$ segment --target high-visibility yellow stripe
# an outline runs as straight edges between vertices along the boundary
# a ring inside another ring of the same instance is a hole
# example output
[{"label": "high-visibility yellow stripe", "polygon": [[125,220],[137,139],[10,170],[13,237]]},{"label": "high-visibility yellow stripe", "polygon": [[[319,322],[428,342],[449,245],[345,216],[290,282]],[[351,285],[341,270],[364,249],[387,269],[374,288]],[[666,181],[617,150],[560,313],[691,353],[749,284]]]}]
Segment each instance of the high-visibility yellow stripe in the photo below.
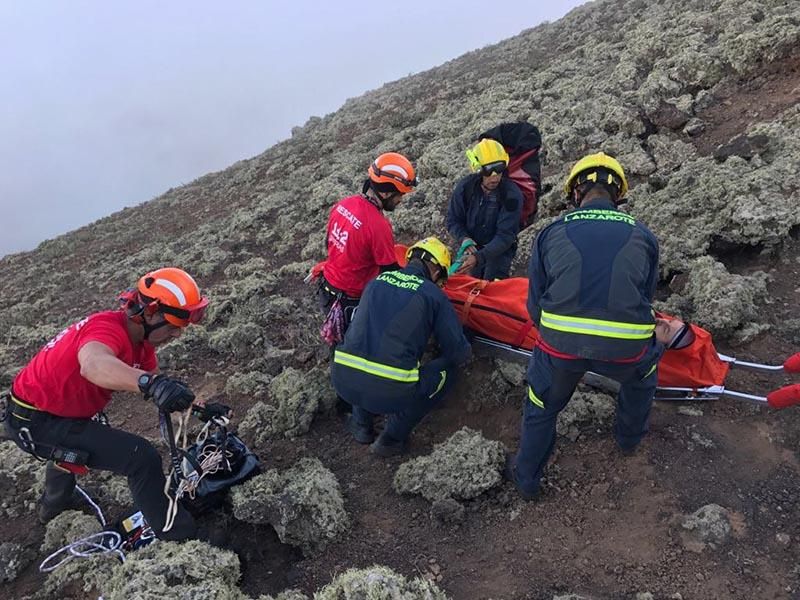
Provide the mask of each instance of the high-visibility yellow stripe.
[{"label": "high-visibility yellow stripe", "polygon": [[659,362],[655,362],[642,379],[642,380],[646,379],[657,369],[658,363]]},{"label": "high-visibility yellow stripe", "polygon": [[419,374],[418,369],[401,369],[387,365],[367,360],[361,357],[346,353],[340,350],[335,350],[334,362],[358,370],[374,375],[388,379],[407,383],[411,383],[419,381]]},{"label": "high-visibility yellow stripe", "polygon": [[545,407],[543,401],[537,397],[533,391],[532,387],[528,386],[528,394],[529,400],[539,408],[544,409]]},{"label": "high-visibility yellow stripe", "polygon": [[540,325],[551,329],[565,332],[621,339],[647,339],[651,337],[655,328],[655,324],[643,324],[618,322],[580,317],[564,316],[542,311]]},{"label": "high-visibility yellow stripe", "polygon": [[431,398],[441,391],[441,390],[444,386],[446,381],[447,372],[445,371],[440,371],[441,378],[436,390],[428,397]]}]

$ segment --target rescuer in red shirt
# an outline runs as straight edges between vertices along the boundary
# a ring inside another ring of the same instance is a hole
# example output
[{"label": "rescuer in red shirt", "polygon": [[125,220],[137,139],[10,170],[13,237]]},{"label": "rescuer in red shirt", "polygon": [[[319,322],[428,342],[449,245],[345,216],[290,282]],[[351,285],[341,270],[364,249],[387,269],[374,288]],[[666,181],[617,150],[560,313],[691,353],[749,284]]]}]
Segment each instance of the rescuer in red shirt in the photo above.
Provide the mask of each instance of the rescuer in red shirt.
[{"label": "rescuer in red shirt", "polygon": [[328,314],[338,298],[342,316],[342,335],[351,319],[365,286],[382,271],[400,268],[396,261],[392,228],[384,213],[393,211],[400,202],[404,194],[411,192],[417,183],[414,167],[407,158],[398,153],[390,152],[379,155],[368,169],[368,177],[364,182],[361,194],[346,197],[332,207],[328,221],[326,242],[328,256],[320,278],[319,299],[323,313]]},{"label": "rescuer in red shirt", "polygon": [[170,532],[164,532],[168,500],[164,493],[165,479],[159,454],[150,442],[140,436],[110,427],[92,418],[106,407],[114,391],[141,392],[165,412],[185,410],[193,403],[194,395],[184,383],[159,373],[155,347],[180,336],[185,327],[202,319],[208,302],[190,275],[178,268],[162,268],[147,274],[138,281],[137,287],[122,293],[120,310],[95,313],[68,327],[45,345],[13,380],[6,424],[7,435],[23,449],[47,461],[45,487],[37,512],[40,520],[45,523],[70,506],[76,481],[74,473],[58,464],[74,469],[74,464],[126,475],[134,502],[159,537],[176,540],[195,536],[196,526],[190,514],[181,507]]}]

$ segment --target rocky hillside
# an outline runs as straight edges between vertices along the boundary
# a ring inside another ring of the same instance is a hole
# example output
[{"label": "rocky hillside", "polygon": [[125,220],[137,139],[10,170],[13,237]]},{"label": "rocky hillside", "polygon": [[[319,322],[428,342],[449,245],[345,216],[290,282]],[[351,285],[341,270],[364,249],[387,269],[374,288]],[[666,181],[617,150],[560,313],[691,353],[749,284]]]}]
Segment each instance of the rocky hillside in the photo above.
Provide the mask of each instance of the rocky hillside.
[{"label": "rocky hillside", "polygon": [[[208,327],[184,342],[190,351],[210,343],[228,374],[245,371],[269,349],[291,349],[298,343],[275,330],[275,320],[306,328],[308,305],[283,304],[308,266],[323,257],[323,229],[331,203],[358,188],[368,162],[380,151],[401,150],[416,160],[422,183],[393,218],[399,241],[443,231],[443,213],[454,181],[467,171],[463,152],[477,133],[501,121],[527,119],[540,126],[546,145],[544,219],[561,209],[560,184],[571,163],[586,152],[601,150],[617,155],[632,179],[630,211],[649,224],[661,240],[664,283],[680,273],[691,283],[667,300],[715,330],[729,332],[767,317],[752,304],[764,301],[767,278],[756,272],[742,279],[726,261],[739,251],[779,251],[800,220],[796,209],[800,149],[797,87],[755,104],[740,100],[796,68],[800,16],[796,3],[777,1],[615,1],[588,3],[555,23],[542,25],[502,43],[466,55],[427,72],[391,83],[348,102],[339,111],[294,129],[292,137],[257,156],[39,246],[35,251],[5,257],[1,262],[0,325],[7,335],[0,357],[3,384],[29,353],[59,327],[104,302],[146,270],[166,264],[178,264],[196,275],[214,301]],[[528,244],[522,242],[519,263],[526,261]]]},{"label": "rocky hillside", "polygon": [[[292,421],[280,430],[295,436],[313,429],[291,456],[316,455],[327,461],[317,435],[337,429],[334,419],[311,426],[314,411],[325,409],[325,355],[317,334],[320,320],[312,292],[301,280],[312,265],[324,257],[324,228],[331,203],[360,188],[367,166],[378,152],[397,150],[414,159],[421,183],[392,216],[397,241],[410,242],[426,234],[444,235],[444,214],[451,187],[468,170],[463,152],[478,133],[502,121],[529,120],[543,133],[545,193],[537,223],[522,234],[515,268],[522,274],[534,234],[565,207],[560,185],[574,160],[598,149],[617,156],[631,178],[628,210],[651,227],[662,243],[660,307],[707,326],[727,351],[775,363],[800,342],[800,320],[794,317],[800,296],[800,210],[800,3],[775,0],[602,0],[577,8],[566,17],[347,101],[340,110],[294,129],[291,138],[258,155],[39,246],[36,250],[0,259],[0,385],[5,386],[34,351],[62,327],[93,310],[112,305],[116,294],[144,272],[165,265],[179,265],[194,274],[212,302],[208,320],[160,352],[167,369],[184,375],[202,395],[218,395],[245,409],[258,400],[267,412],[289,395],[275,392],[296,374],[317,386],[292,404],[315,403],[302,428]],[[577,582],[587,590],[619,597],[648,587],[664,593],[682,589],[664,564],[658,573],[625,575],[613,571],[594,591],[592,569],[577,570],[570,581],[516,589],[494,597],[539,598]],[[797,493],[799,419],[791,415],[779,421],[780,467],[791,473],[783,479]],[[754,597],[697,579],[688,597]],[[755,576],[758,583],[777,576],[771,594],[798,584],[799,573],[770,574],[768,564]],[[302,562],[308,585],[324,583],[323,566],[343,566],[330,557],[321,563]],[[458,598],[489,597],[467,585],[445,585]],[[477,390],[490,374],[476,366],[467,382]],[[729,566],[737,586],[753,583],[738,567]],[[515,436],[517,424],[510,416],[500,436]],[[742,511],[756,511],[757,501],[744,494]],[[753,412],[746,415],[763,428],[770,417]],[[254,437],[264,433],[249,416]],[[606,442],[589,439],[590,452]],[[588,508],[575,522],[594,518]],[[141,423],[123,412],[121,422]],[[570,500],[568,491],[551,508]],[[269,433],[258,444],[270,448]],[[505,392],[516,399],[522,387]],[[269,450],[281,460],[281,446]]]}]

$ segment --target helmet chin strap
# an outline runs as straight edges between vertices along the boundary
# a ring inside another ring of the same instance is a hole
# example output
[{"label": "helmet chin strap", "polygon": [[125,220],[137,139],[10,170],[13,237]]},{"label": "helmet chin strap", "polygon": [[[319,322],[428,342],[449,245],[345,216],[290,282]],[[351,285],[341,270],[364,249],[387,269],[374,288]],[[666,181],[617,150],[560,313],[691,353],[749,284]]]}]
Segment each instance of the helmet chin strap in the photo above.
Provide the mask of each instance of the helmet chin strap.
[{"label": "helmet chin strap", "polygon": [[150,335],[155,331],[169,324],[167,320],[162,318],[162,321],[154,325],[149,324],[145,319],[142,320],[142,324],[144,329],[144,340],[149,340]]}]

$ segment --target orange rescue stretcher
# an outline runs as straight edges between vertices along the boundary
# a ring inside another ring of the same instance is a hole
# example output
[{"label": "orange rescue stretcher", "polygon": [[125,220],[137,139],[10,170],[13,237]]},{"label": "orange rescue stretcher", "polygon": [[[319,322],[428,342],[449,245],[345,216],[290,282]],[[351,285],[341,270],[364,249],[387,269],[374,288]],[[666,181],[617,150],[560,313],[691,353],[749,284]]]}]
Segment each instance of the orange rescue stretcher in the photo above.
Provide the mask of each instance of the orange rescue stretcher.
[{"label": "orange rescue stretcher", "polygon": [[[731,390],[724,385],[731,366],[767,372],[800,373],[800,353],[793,354],[781,365],[770,365],[742,361],[718,352],[708,331],[694,324],[689,324],[695,340],[685,348],[665,350],[658,368],[657,400],[713,400],[725,395],[766,404],[779,410],[800,403],[800,384],[789,385],[772,391],[766,396],[757,395]],[[538,332],[530,318],[527,310],[528,278],[522,278],[488,281],[465,275],[451,275],[443,288],[463,325],[474,334],[472,338],[474,342],[515,354],[529,357],[538,340]],[[396,245],[397,264],[405,265],[406,246]],[[657,313],[658,318],[671,319],[668,315]]]},{"label": "orange rescue stretcher", "polygon": [[[800,403],[800,384],[789,385],[771,392],[765,397],[731,390],[725,387],[725,380],[731,367],[742,367],[762,371],[800,373],[800,353],[793,355],[781,365],[768,365],[743,361],[719,353],[714,346],[711,334],[697,325],[689,324],[695,340],[683,349],[666,349],[659,364],[657,398],[666,400],[691,399],[715,399],[724,395],[767,404],[774,408],[783,408]],[[512,278],[495,281],[487,281],[464,275],[453,275],[448,280],[444,288],[463,325],[474,333],[475,342],[528,357],[538,340],[538,332],[528,315],[527,306],[528,280],[524,278]],[[668,315],[658,314],[659,318],[670,319]]]}]

